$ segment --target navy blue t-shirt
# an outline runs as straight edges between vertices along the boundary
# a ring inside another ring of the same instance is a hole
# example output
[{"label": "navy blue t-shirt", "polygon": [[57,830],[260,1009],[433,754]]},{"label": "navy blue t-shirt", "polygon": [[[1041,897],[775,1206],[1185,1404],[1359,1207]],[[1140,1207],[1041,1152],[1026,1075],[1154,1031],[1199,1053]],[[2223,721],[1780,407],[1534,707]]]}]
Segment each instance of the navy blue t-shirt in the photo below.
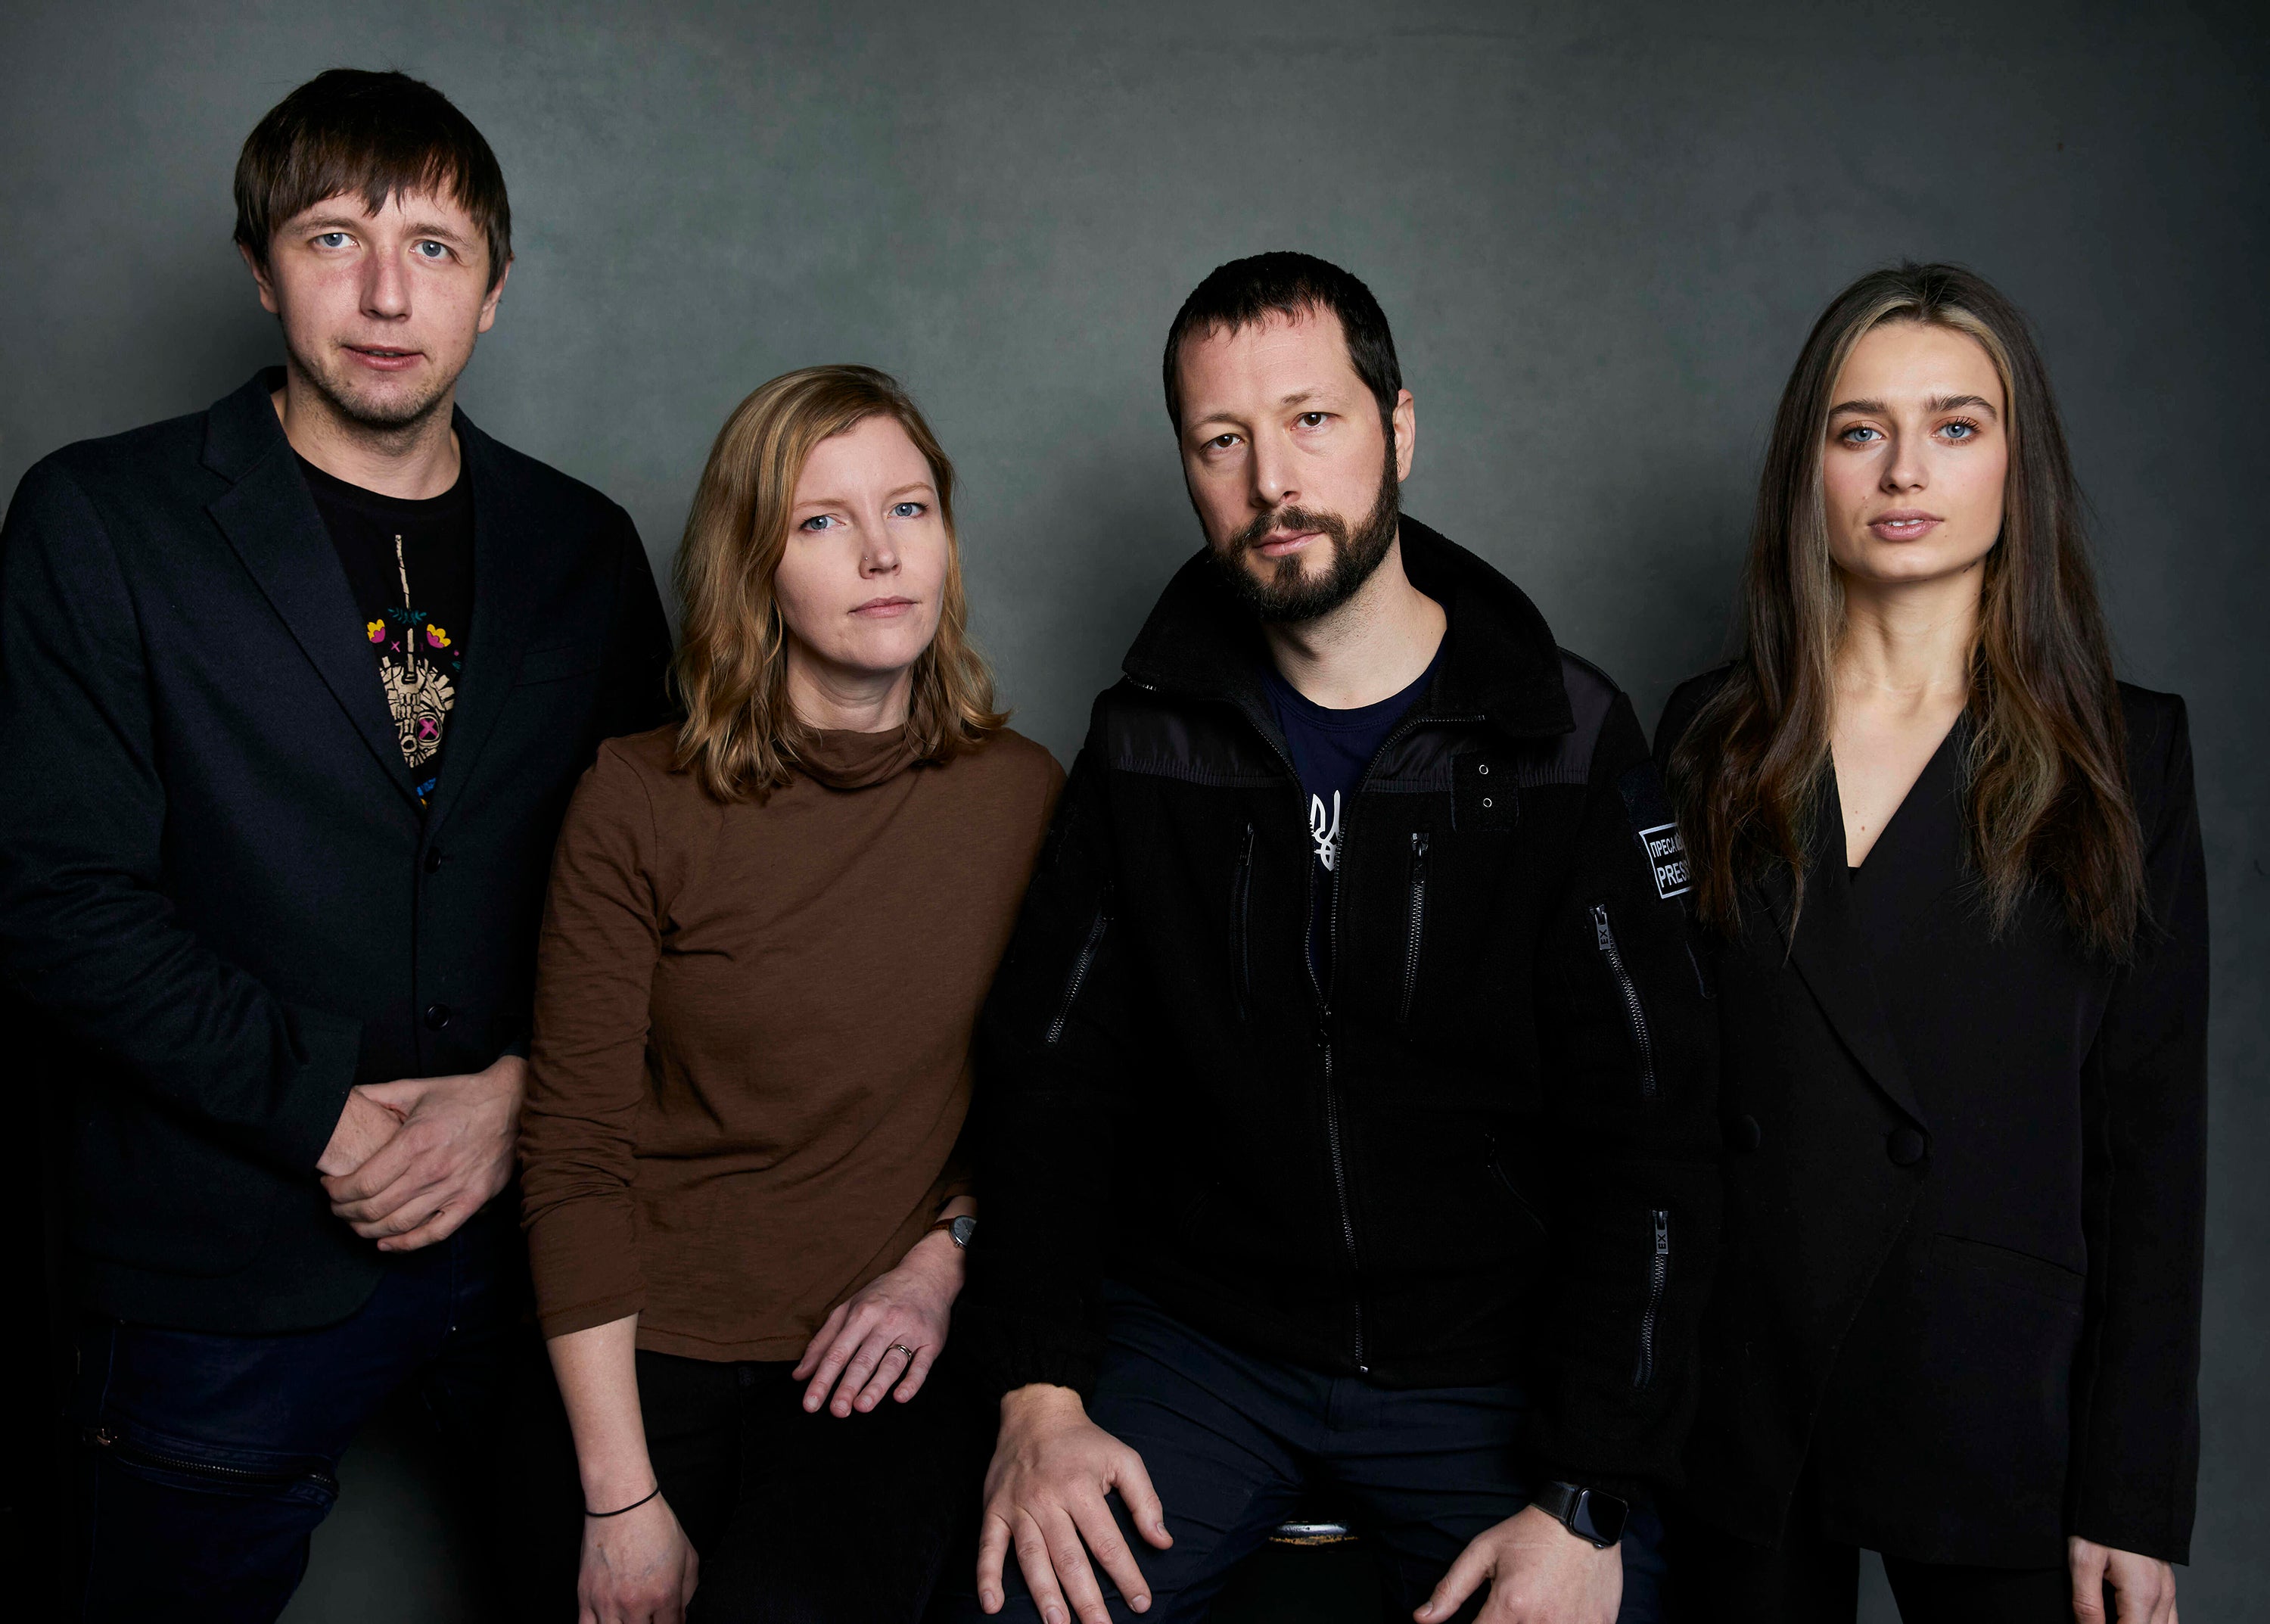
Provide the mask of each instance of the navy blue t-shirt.
[{"label": "navy blue t-shirt", "polygon": [[1330,985],[1330,888],[1341,847],[1341,818],[1367,768],[1383,744],[1425,691],[1441,661],[1440,645],[1424,672],[1404,690],[1373,704],[1341,710],[1318,705],[1303,696],[1272,669],[1266,675],[1266,689],[1306,797],[1311,853],[1311,906],[1309,952],[1310,967],[1320,986]]}]

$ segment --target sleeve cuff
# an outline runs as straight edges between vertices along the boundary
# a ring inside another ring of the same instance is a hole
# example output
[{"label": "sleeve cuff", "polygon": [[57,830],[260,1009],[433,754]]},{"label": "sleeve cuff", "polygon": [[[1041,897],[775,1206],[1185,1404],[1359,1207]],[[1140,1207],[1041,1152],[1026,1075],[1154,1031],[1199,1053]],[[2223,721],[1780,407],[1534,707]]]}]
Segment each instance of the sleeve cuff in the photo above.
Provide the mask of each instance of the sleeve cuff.
[{"label": "sleeve cuff", "polygon": [[1070,1388],[1086,1400],[1093,1396],[1104,1339],[1093,1332],[1073,1330],[1026,1315],[972,1306],[960,1309],[957,1327],[968,1339],[973,1377],[983,1396],[991,1399],[1026,1385],[1050,1384]]}]

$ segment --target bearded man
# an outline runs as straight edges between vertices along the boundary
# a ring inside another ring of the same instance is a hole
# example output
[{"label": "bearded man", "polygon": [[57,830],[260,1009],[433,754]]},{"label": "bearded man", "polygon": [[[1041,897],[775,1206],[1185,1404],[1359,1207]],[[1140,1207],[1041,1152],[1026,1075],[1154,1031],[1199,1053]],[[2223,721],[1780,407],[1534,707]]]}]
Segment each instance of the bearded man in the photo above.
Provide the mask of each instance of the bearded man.
[{"label": "bearded man", "polygon": [[568,795],[603,738],[649,727],[664,715],[668,634],[646,554],[627,515],[594,490],[492,440],[454,407],[456,380],[496,317],[512,259],[504,177],[479,130],[437,90],[400,74],[335,70],[296,89],[251,132],[236,167],[236,241],[264,308],[278,318],[284,358],[204,412],[62,449],[26,473],[0,531],[0,962],[66,1057],[82,1546],[75,1619],[261,1621],[284,1610],[336,1493],[338,1457],[382,1400],[408,1386],[464,1450],[461,1481],[486,1486],[500,1467],[507,1350],[525,1339],[526,1271],[508,1184],[523,1084],[537,930],[551,849]]},{"label": "bearded man", "polygon": [[1399,512],[1417,432],[1384,315],[1360,280],[1320,259],[1278,252],[1222,265],[1190,295],[1168,335],[1163,382],[1205,547],[1174,577],[1094,712],[981,1033],[977,1150],[986,1210],[964,1299],[968,1331],[1001,1409],[965,1617],[1200,1620],[1233,1566],[1317,1493],[1377,1548],[1390,1598],[1422,1624],[1472,1616],[1595,1624],[1658,1618],[1662,1566],[1651,1497],[1672,1479],[1691,1390],[1694,1336],[1717,1223],[1713,1025],[1688,939],[1683,862],[1632,705],[1599,670],[1557,648],[1536,607],[1494,567]]}]

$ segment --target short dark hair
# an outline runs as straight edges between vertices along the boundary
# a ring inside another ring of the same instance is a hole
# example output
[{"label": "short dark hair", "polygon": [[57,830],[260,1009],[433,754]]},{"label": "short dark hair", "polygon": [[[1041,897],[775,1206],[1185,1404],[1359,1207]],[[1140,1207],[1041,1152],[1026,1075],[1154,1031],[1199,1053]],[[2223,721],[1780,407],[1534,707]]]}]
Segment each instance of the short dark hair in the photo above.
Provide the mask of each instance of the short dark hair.
[{"label": "short dark hair", "polygon": [[490,257],[489,286],[495,286],[511,256],[509,206],[501,171],[490,147],[473,123],[438,90],[402,72],[332,69],[301,85],[263,116],[245,142],[234,174],[235,239],[265,269],[274,232],[298,213],[329,197],[360,191],[368,211],[375,214],[393,193],[422,191],[451,196],[484,233]]},{"label": "short dark hair", "polygon": [[1221,329],[1233,333],[1276,314],[1297,318],[1320,310],[1333,313],[1341,323],[1354,368],[1376,397],[1384,421],[1392,415],[1403,382],[1388,321],[1369,288],[1351,273],[1317,256],[1279,250],[1250,256],[1218,266],[1187,297],[1171,326],[1166,342],[1162,370],[1167,407],[1178,434],[1183,423],[1176,369],[1180,350],[1186,338]]}]

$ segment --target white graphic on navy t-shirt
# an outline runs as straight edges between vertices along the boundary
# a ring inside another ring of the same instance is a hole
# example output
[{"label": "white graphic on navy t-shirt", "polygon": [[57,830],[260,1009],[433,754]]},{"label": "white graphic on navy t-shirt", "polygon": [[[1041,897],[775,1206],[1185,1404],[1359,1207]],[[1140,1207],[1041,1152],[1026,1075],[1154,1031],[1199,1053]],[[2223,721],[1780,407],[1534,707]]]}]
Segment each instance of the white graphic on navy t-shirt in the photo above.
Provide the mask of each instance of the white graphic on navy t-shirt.
[{"label": "white graphic on navy t-shirt", "polygon": [[1334,869],[1340,840],[1340,792],[1333,790],[1329,819],[1322,798],[1314,794],[1310,796],[1309,822],[1311,836],[1316,847],[1314,856],[1328,873]]}]

